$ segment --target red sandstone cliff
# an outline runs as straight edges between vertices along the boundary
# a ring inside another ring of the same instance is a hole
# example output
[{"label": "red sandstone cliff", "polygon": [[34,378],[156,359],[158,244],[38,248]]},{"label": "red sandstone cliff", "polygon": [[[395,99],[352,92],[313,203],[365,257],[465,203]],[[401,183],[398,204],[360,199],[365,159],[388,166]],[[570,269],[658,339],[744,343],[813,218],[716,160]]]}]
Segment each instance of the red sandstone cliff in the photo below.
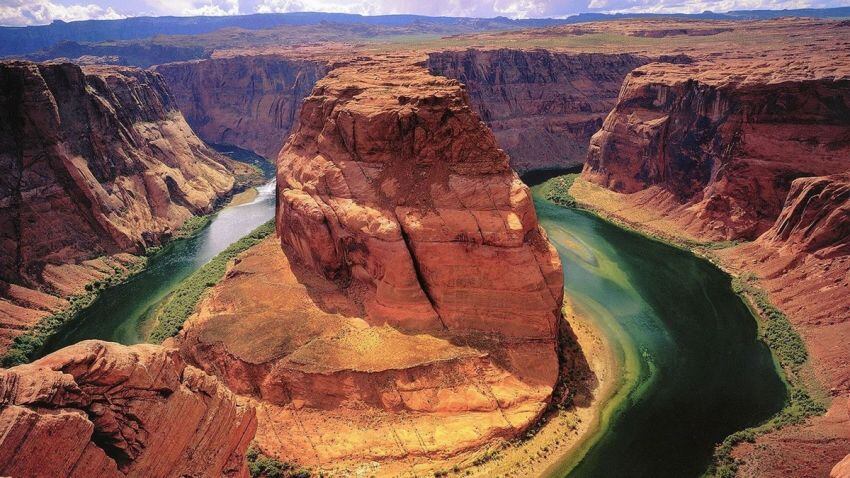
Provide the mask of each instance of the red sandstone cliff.
[{"label": "red sandstone cliff", "polygon": [[404,62],[365,62],[336,69],[320,82],[303,106],[300,127],[280,154],[278,178],[279,200],[277,227],[283,243],[293,248],[300,259],[329,279],[366,286],[364,304],[371,319],[411,330],[475,329],[517,337],[554,341],[562,294],[562,278],[558,258],[539,227],[528,189],[520,182],[491,134],[471,108],[465,91],[458,82],[429,76],[426,72]]},{"label": "red sandstone cliff", "polygon": [[497,148],[494,137],[470,107],[465,90],[457,81],[430,75],[411,58],[361,58],[330,71],[304,102],[298,128],[279,155],[277,227],[284,250],[270,240],[242,255],[204,301],[179,338],[186,359],[215,374],[238,393],[256,398],[262,411],[257,439],[264,451],[307,464],[344,467],[378,462],[388,466],[443,459],[523,432],[547,406],[559,372],[557,352],[563,284],[560,260],[539,227],[529,192],[508,165],[507,156]]},{"label": "red sandstone cliff", "polygon": [[432,73],[459,80],[467,86],[472,103],[481,117],[492,129],[499,144],[510,156],[512,167],[520,171],[535,169],[578,166],[584,162],[590,137],[599,130],[605,117],[613,108],[626,73],[650,61],[647,57],[632,54],[558,53],[545,50],[468,50],[430,53],[427,64]]},{"label": "red sandstone cliff", "polygon": [[188,127],[159,75],[137,69],[117,67],[80,67],[69,64],[37,64],[25,62],[0,62],[0,165],[4,173],[0,179],[0,294],[1,346],[49,309],[62,306],[61,301],[25,288],[34,288],[60,296],[82,292],[83,285],[112,271],[111,264],[85,262],[103,256],[112,256],[124,252],[138,253],[155,244],[193,215],[210,212],[215,201],[233,189],[235,165],[205,146]]},{"label": "red sandstone cliff", "polygon": [[767,230],[778,216],[794,179],[807,176],[820,176],[847,171],[850,154],[850,78],[834,73],[815,74],[783,64],[769,65],[756,69],[742,63],[701,63],[690,65],[651,64],[638,69],[627,76],[617,104],[591,142],[583,177],[618,192],[633,193],[647,189],[659,190],[655,207],[668,210],[668,216],[686,232],[707,239],[753,239]]},{"label": "red sandstone cliff", "polygon": [[0,475],[19,477],[113,477],[136,476],[168,478],[178,476],[215,477],[248,477],[244,455],[256,428],[255,410],[237,404],[234,395],[221,386],[215,378],[183,363],[176,351],[150,345],[125,346],[97,341],[85,341],[49,355],[31,364],[0,370]]},{"label": "red sandstone cliff", "polygon": [[[799,178],[793,181],[783,207],[775,223],[760,239],[778,246],[816,254],[821,257],[833,257],[843,255],[850,255],[850,172],[832,176]],[[845,166],[850,171],[850,163]]]},{"label": "red sandstone cliff", "polygon": [[325,74],[326,68],[323,63],[309,60],[291,59],[274,55],[246,55],[234,57],[166,64],[155,68],[165,79],[176,101],[188,122],[201,138],[210,143],[234,145],[254,152],[272,161],[276,158],[297,118],[301,102],[310,92],[317,80]]}]

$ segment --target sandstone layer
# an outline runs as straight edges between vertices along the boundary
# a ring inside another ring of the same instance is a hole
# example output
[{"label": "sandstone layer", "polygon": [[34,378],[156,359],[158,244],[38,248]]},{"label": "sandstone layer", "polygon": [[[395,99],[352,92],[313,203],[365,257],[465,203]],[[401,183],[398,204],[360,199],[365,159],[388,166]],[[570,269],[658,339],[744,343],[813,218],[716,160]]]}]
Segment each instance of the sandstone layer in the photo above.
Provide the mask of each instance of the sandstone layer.
[{"label": "sandstone layer", "polygon": [[[849,452],[845,458],[844,458],[838,463],[833,467],[830,473],[830,478],[846,478],[850,477],[850,454]],[[850,418],[850,401],[848,401],[848,409],[847,407],[848,418]]]},{"label": "sandstone layer", "polygon": [[209,143],[234,145],[254,152],[274,162],[297,119],[302,99],[309,94],[317,80],[325,74],[327,68],[323,62],[272,55],[249,55],[159,65],[155,69],[165,78],[177,104],[188,122],[200,137]]},{"label": "sandstone layer", "polygon": [[463,51],[430,52],[427,64],[432,73],[459,80],[467,86],[472,103],[481,117],[493,131],[500,147],[508,153],[513,168],[519,171],[537,169],[574,167],[584,163],[589,139],[601,127],[603,119],[613,108],[625,75],[635,68],[649,62],[647,57],[628,54],[560,53],[543,50],[482,50],[471,49]]},{"label": "sandstone layer", "polygon": [[158,244],[191,216],[211,212],[215,202],[234,188],[234,172],[242,173],[242,167],[209,149],[189,128],[159,75],[137,69],[116,67],[80,67],[69,64],[37,64],[25,62],[0,62],[0,163],[5,174],[0,181],[0,280],[1,292],[0,315],[9,317],[15,324],[3,320],[1,348],[5,348],[9,339],[60,303],[43,292],[62,297],[82,292],[87,283],[104,277],[134,261],[120,253],[141,253],[148,247]]},{"label": "sandstone layer", "polygon": [[746,63],[728,61],[687,65],[653,64],[641,67],[628,75],[617,104],[591,142],[583,177],[618,192],[652,195],[655,207],[664,211],[684,232],[710,240],[753,239],[765,232],[778,217],[794,178],[827,175],[847,171],[850,154],[850,70],[811,70],[781,61],[768,62],[755,69]]},{"label": "sandstone layer", "polygon": [[255,410],[237,404],[235,397],[213,377],[183,362],[176,350],[150,345],[127,347],[99,341],[85,341],[56,352],[32,363],[0,371],[0,475],[21,477],[155,477],[194,476],[248,477],[244,454],[256,428]]},{"label": "sandstone layer", "polygon": [[517,435],[539,417],[548,403],[559,372],[557,349],[563,288],[560,260],[539,226],[528,189],[519,181],[493,136],[471,108],[464,88],[457,81],[432,76],[411,57],[360,58],[330,71],[304,102],[298,128],[281,152],[278,165],[278,229],[282,247],[269,240],[240,257],[188,323],[179,340],[186,359],[218,376],[236,392],[256,399],[260,406],[258,443],[268,453],[320,467],[397,466],[410,468]]}]

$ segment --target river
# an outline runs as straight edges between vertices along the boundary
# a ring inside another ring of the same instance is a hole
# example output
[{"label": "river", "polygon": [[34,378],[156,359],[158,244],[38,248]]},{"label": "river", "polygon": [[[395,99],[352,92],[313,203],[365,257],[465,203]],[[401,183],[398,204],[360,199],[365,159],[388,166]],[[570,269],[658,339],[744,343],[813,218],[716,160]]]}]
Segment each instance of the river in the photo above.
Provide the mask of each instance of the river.
[{"label": "river", "polygon": [[616,395],[603,408],[600,428],[581,452],[569,456],[549,472],[551,476],[576,478],[623,477],[698,477],[708,468],[715,445],[733,432],[762,422],[782,408],[787,391],[765,344],[757,339],[757,326],[751,311],[731,289],[730,278],[712,264],[692,254],[623,229],[583,211],[559,207],[544,199],[540,185],[532,188],[539,219],[563,261],[566,295],[579,313],[593,322],[607,337],[619,361],[623,379]]},{"label": "river", "polygon": [[[606,335],[620,363],[622,382],[617,395],[604,406],[600,428],[584,449],[563,460],[549,475],[574,478],[623,477],[698,477],[708,466],[715,444],[734,431],[760,423],[783,407],[786,390],[766,346],[758,340],[755,320],[741,299],[732,292],[729,277],[706,261],[691,254],[622,229],[582,211],[559,207],[543,199],[539,185],[532,189],[540,221],[558,251],[564,265],[566,294],[578,312],[591,320]],[[274,182],[261,186],[257,198],[250,203],[225,208],[216,214],[209,225],[192,238],[172,242],[150,258],[147,268],[124,283],[104,291],[97,300],[46,343],[44,354],[87,338],[131,344],[143,342],[146,319],[153,308],[181,281],[235,241],[274,216]],[[531,181],[543,181],[545,175]]]},{"label": "river", "polygon": [[85,339],[100,339],[129,345],[144,342],[146,320],[155,306],[184,279],[230,245],[274,217],[275,209],[275,184],[273,180],[257,188],[257,197],[248,203],[227,207],[216,213],[208,225],[191,238],[175,240],[150,257],[146,268],[123,283],[104,290],[91,306],[85,309],[47,341],[41,353],[43,355]]}]

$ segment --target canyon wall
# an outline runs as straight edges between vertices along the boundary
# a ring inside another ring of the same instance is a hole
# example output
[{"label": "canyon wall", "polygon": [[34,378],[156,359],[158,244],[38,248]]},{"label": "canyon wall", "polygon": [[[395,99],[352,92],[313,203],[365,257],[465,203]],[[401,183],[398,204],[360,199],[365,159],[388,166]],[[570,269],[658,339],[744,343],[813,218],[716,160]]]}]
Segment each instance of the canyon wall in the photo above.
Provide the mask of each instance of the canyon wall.
[{"label": "canyon wall", "polygon": [[187,121],[202,139],[210,143],[234,145],[254,152],[273,162],[294,125],[303,98],[309,94],[317,80],[326,74],[326,66],[322,63],[309,60],[294,59],[273,55],[247,55],[160,65],[155,68],[165,79]]},{"label": "canyon wall", "polygon": [[[234,188],[234,173],[244,168],[208,148],[189,128],[159,75],[136,69],[116,67],[80,67],[70,64],[37,64],[26,62],[0,62],[0,166],[4,172],[0,182],[0,313],[2,345],[48,310],[62,305],[55,299],[30,289],[39,289],[62,297],[82,292],[86,283],[104,277],[121,265],[85,262],[104,256],[118,257],[117,263],[133,262],[119,253],[142,253],[147,247],[155,246],[191,216],[210,212],[215,202]],[[42,309],[33,316],[27,309]]]},{"label": "canyon wall", "polygon": [[761,236],[760,240],[781,247],[786,247],[799,251],[814,253],[821,257],[833,257],[850,254],[850,156],[847,156],[847,173],[828,176],[799,178],[793,181],[784,204],[778,217],[772,227]]},{"label": "canyon wall", "polygon": [[432,73],[459,80],[467,86],[470,97],[480,116],[494,132],[499,146],[508,153],[513,168],[520,171],[544,168],[562,168],[578,166],[584,162],[590,137],[599,130],[605,117],[614,106],[624,78],[630,71],[651,61],[646,57],[632,54],[558,53],[545,50],[470,50],[429,53],[427,64]]},{"label": "canyon wall", "polygon": [[0,370],[0,475],[21,477],[115,477],[135,476],[156,477],[193,476],[248,477],[244,454],[256,429],[255,411],[237,403],[235,397],[214,378],[184,363],[175,350],[151,345],[124,346],[100,341],[84,341],[56,352],[30,364]]},{"label": "canyon wall", "polygon": [[754,239],[766,231],[778,217],[794,180],[801,177],[828,175],[847,171],[850,154],[850,79],[791,70],[775,78],[772,67],[750,68],[742,64],[701,63],[692,65],[651,64],[635,70],[626,79],[617,104],[591,142],[582,177],[617,192],[630,193],[651,189],[661,192],[654,208],[669,208],[668,215],[685,232],[706,239]]},{"label": "canyon wall", "polygon": [[741,244],[712,250],[711,255],[727,270],[744,278],[758,277],[757,284],[786,316],[805,342],[814,383],[819,383],[829,396],[828,413],[759,437],[754,443],[738,444],[733,453],[741,476],[827,476],[833,464],[845,456],[850,445],[850,420],[845,412],[850,390],[846,345],[850,339],[850,183],[850,70],[845,56],[814,56],[802,60],[797,54],[783,52],[784,57],[762,55],[760,62],[727,60],[689,65],[649,64],[628,75],[617,104],[599,132],[593,136],[582,178],[570,190],[579,202],[659,234],[698,241],[744,240]]}]

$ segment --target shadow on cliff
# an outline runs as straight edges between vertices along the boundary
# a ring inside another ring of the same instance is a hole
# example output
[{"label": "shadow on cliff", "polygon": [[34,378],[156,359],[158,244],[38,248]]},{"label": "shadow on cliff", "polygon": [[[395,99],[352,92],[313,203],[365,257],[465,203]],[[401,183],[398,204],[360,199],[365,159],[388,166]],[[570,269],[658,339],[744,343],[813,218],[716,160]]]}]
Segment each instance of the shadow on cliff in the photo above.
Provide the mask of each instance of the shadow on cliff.
[{"label": "shadow on cliff", "polygon": [[598,378],[591,368],[572,328],[566,319],[562,319],[559,323],[559,334],[560,338],[559,355],[560,367],[558,384],[553,394],[552,406],[566,409],[581,408],[586,408],[593,405],[594,393],[599,386]]}]

